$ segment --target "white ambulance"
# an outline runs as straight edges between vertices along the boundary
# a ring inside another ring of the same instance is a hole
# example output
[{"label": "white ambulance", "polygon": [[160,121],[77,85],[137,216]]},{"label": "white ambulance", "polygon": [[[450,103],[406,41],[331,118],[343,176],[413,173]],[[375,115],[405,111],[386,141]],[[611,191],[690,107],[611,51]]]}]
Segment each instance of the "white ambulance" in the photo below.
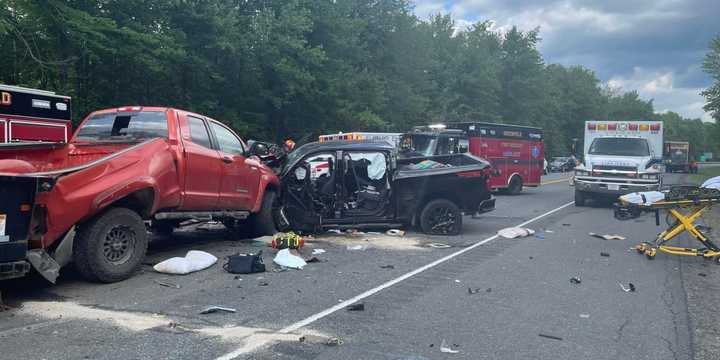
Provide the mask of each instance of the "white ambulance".
[{"label": "white ambulance", "polygon": [[663,159],[663,122],[651,121],[586,121],[585,128],[583,160],[579,166],[575,168],[574,184],[575,188],[575,206],[584,206],[586,200],[603,196],[616,198],[620,195],[638,191],[648,191],[657,190],[662,184],[662,177],[664,172]]}]

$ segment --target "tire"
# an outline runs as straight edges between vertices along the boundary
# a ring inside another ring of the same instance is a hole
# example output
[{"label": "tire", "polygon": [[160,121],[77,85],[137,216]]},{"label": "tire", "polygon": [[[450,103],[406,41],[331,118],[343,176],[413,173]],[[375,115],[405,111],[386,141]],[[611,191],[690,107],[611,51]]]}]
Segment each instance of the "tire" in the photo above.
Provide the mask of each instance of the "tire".
[{"label": "tire", "polygon": [[273,208],[275,203],[276,195],[275,191],[267,190],[264,195],[261,208],[259,212],[251,215],[249,218],[250,231],[253,237],[257,237],[275,234],[277,232],[274,219]]},{"label": "tire", "polygon": [[574,202],[576,207],[581,207],[585,206],[586,198],[586,194],[580,191],[576,190],[575,191],[575,200]]},{"label": "tire", "polygon": [[423,233],[431,235],[459,235],[462,229],[462,214],[458,206],[452,201],[445,199],[438,199],[430,201],[426,204],[420,214],[420,226]]},{"label": "tire", "polygon": [[516,195],[520,193],[522,191],[523,185],[522,179],[518,176],[516,175],[511,178],[511,179],[507,189],[507,193],[511,195]]},{"label": "tire", "polygon": [[124,280],[132,276],[139,268],[146,254],[148,242],[146,229],[142,218],[135,212],[129,209],[117,207],[108,210],[80,226],[73,243],[73,250],[75,266],[86,280],[108,283]]}]

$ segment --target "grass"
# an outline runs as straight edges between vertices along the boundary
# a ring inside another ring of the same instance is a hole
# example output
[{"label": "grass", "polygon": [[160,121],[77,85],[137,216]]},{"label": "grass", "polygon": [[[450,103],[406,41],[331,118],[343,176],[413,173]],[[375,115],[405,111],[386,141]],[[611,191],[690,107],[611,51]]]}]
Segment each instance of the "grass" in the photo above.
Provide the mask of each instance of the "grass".
[{"label": "grass", "polygon": [[720,166],[713,166],[709,167],[705,166],[707,167],[702,167],[698,170],[698,174],[693,174],[689,175],[688,180],[693,183],[700,184],[706,180],[712,177],[720,176]]}]

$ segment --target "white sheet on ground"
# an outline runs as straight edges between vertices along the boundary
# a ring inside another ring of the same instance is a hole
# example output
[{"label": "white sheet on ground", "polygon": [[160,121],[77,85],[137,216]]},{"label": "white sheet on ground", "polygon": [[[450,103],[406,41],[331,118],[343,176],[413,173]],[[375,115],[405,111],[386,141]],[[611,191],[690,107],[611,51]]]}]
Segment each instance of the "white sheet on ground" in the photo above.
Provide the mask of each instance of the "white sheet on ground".
[{"label": "white sheet on ground", "polygon": [[716,177],[714,177],[707,180],[700,186],[704,188],[719,189],[720,191],[720,176]]},{"label": "white sheet on ground", "polygon": [[211,254],[201,251],[192,250],[187,253],[185,257],[174,257],[161,262],[157,264],[152,268],[161,273],[182,275],[208,268],[217,262],[217,258]]},{"label": "white sheet on ground", "polygon": [[277,264],[289,268],[298,269],[302,269],[307,264],[302,257],[292,254],[289,249],[281,249],[277,254],[273,261]]},{"label": "white sheet on ground", "polygon": [[514,227],[505,228],[498,231],[498,235],[502,237],[510,239],[520,237],[525,237],[533,234],[536,232],[533,230],[528,228]]}]

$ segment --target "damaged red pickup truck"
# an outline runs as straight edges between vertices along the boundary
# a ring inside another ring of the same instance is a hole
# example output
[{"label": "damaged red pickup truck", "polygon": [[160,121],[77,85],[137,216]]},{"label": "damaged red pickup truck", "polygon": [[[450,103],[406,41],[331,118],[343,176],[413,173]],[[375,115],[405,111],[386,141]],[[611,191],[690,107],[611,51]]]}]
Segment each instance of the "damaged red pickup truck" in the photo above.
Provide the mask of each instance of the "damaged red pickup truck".
[{"label": "damaged red pickup truck", "polygon": [[146,253],[148,239],[145,221],[152,220],[153,227],[166,232],[187,219],[218,219],[226,223],[247,225],[257,235],[274,232],[272,206],[279,183],[275,174],[255,157],[249,156],[246,144],[231,130],[219,122],[204,116],[176,109],[152,107],[125,107],[94,112],[85,119],[67,144],[0,145],[0,279],[24,276],[32,267],[53,283],[61,268],[72,261],[83,276],[92,281],[113,282],[128,278],[138,269]]}]

